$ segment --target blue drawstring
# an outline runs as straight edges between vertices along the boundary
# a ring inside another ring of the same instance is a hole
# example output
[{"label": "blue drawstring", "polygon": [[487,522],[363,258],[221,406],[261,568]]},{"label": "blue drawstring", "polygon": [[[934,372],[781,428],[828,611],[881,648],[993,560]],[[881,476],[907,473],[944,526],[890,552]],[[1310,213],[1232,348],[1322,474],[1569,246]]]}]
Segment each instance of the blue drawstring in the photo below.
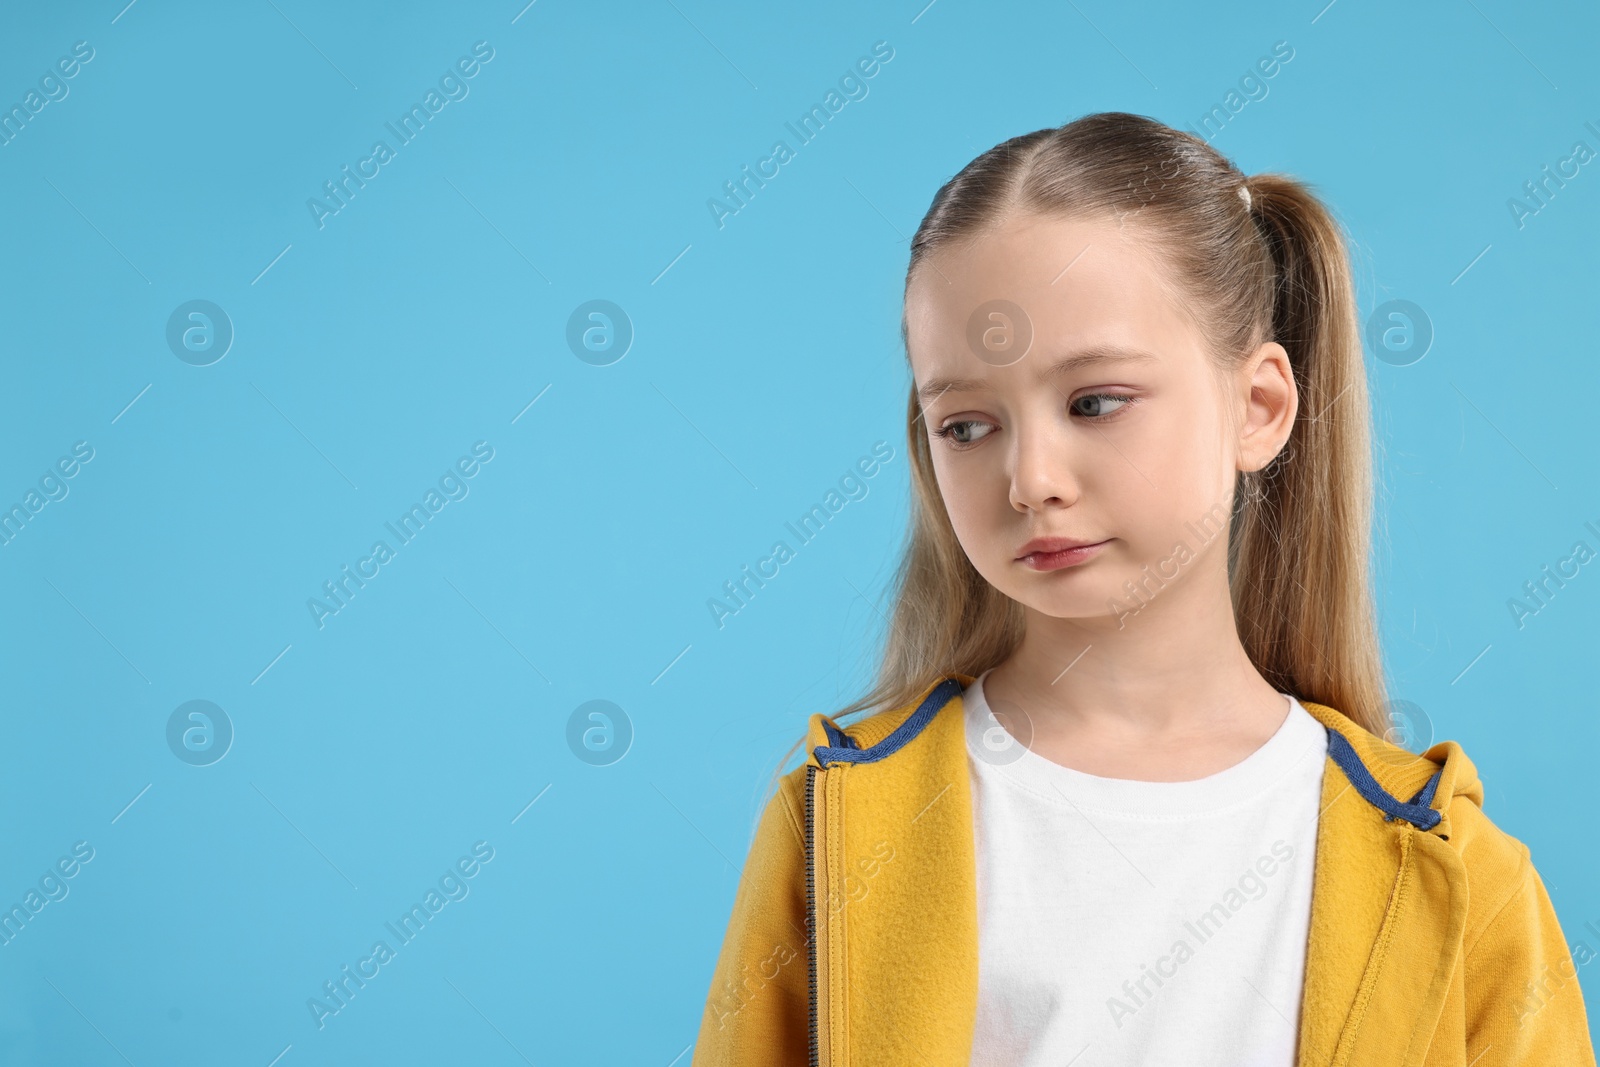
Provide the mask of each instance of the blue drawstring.
[{"label": "blue drawstring", "polygon": [[1330,756],[1338,763],[1351,783],[1366,800],[1384,812],[1386,822],[1400,817],[1424,830],[1430,830],[1441,821],[1443,814],[1430,806],[1442,774],[1442,768],[1434,773],[1409,802],[1403,802],[1389,793],[1379,784],[1341,733],[1328,727]]}]

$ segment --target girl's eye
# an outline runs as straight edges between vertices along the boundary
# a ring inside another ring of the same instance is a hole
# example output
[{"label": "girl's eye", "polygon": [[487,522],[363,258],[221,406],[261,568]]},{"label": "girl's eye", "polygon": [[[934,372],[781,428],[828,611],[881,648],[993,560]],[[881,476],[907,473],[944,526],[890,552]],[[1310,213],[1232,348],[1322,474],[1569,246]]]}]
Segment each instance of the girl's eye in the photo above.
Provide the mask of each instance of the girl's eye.
[{"label": "girl's eye", "polygon": [[[1088,421],[1102,421],[1113,417],[1125,407],[1135,401],[1134,397],[1118,394],[1093,393],[1081,396],[1070,402],[1069,409]],[[932,432],[934,436],[945,440],[954,448],[960,449],[972,446],[995,429],[992,424],[979,420],[956,420]],[[1085,410],[1078,405],[1091,401],[1091,410]],[[1115,406],[1106,411],[1107,402],[1115,402]]]},{"label": "girl's eye", "polygon": [[[959,420],[948,424],[932,433],[936,436],[946,440],[957,446],[970,446],[994,428],[989,424],[973,420]],[[975,435],[976,428],[988,428]]]},{"label": "girl's eye", "polygon": [[[1102,419],[1114,414],[1131,402],[1133,398],[1118,394],[1093,393],[1084,395],[1073,400],[1069,406],[1077,413],[1091,420]],[[1084,401],[1097,402],[1093,405],[1097,410],[1083,410],[1077,406]],[[1108,411],[1104,409],[1103,401],[1115,401],[1119,404]]]}]

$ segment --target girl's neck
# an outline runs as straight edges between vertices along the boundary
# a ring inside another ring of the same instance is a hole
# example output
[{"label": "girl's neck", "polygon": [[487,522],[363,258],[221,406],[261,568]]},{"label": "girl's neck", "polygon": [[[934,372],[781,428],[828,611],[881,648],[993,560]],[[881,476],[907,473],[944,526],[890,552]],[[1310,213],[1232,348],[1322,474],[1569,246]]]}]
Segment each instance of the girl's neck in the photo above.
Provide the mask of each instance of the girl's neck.
[{"label": "girl's neck", "polygon": [[[1052,762],[1098,776],[1153,781],[1183,781],[1209,776],[1241,761],[1267,741],[1284,722],[1290,703],[1253,667],[1239,640],[1229,599],[1208,594],[1195,583],[1188,588],[1167,590],[1132,617],[1089,620],[1056,619],[1030,611],[1026,635],[1018,650],[987,674],[983,691],[993,711],[1022,711],[1032,731],[1027,747]],[[1019,730],[1001,714],[999,720],[1015,733]]]}]

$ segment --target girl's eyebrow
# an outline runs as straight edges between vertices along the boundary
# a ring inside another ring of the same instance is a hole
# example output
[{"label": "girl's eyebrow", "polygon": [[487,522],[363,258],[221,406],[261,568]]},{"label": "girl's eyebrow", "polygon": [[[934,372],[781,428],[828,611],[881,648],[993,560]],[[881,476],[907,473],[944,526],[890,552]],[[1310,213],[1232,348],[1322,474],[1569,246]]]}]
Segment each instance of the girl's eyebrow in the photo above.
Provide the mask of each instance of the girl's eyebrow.
[{"label": "girl's eyebrow", "polygon": [[[1099,344],[1085,348],[1052,362],[1039,375],[1040,381],[1086,367],[1120,362],[1146,364],[1162,362],[1158,357],[1146,351],[1112,344]],[[934,377],[918,389],[919,402],[927,404],[948,392],[978,391],[986,387],[987,383],[981,379],[953,377]]]}]

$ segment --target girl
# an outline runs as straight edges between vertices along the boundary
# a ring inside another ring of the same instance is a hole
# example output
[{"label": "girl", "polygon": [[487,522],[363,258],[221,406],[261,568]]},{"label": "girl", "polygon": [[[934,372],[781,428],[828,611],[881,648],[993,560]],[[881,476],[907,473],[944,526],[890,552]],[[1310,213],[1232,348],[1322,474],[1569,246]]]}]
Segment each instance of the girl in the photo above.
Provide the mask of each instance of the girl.
[{"label": "girl", "polygon": [[1008,140],[976,158],[938,192],[912,243],[902,325],[913,381],[906,417],[916,503],[881,675],[871,694],[835,715],[810,717],[805,763],[783,776],[758,825],[710,990],[693,1065],[1225,1065],[1229,1067],[1595,1065],[1576,970],[1528,848],[1490,823],[1472,761],[1449,740],[1417,756],[1391,742],[1367,570],[1371,485],[1367,396],[1348,257],[1336,222],[1303,183],[1281,175],[1245,176],[1202,140],[1140,116],[1108,112]]}]

